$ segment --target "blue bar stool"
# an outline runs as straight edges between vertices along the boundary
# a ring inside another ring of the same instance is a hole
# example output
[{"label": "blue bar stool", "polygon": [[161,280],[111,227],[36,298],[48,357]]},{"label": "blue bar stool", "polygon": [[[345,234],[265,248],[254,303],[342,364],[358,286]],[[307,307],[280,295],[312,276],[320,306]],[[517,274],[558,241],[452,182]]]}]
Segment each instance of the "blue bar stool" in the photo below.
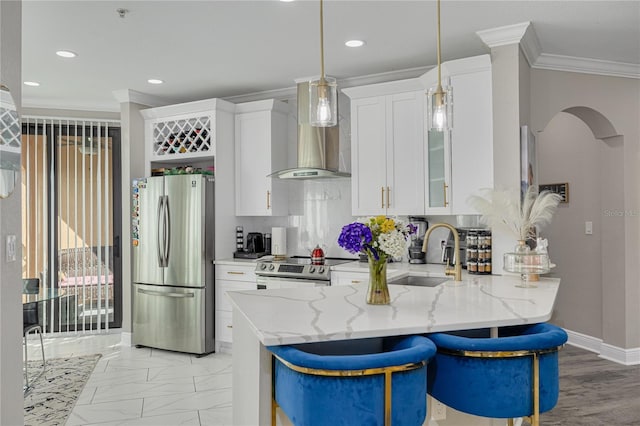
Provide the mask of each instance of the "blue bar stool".
[{"label": "blue bar stool", "polygon": [[558,351],[567,340],[567,333],[559,327],[545,323],[531,325],[500,328],[500,337],[489,338],[489,329],[450,333],[435,333],[427,336],[437,345],[437,353],[428,368],[428,393],[439,401],[461,412],[484,417],[509,419],[509,425],[513,425],[513,417],[531,417],[532,426],[539,426],[539,414],[551,410],[557,403],[559,388]]},{"label": "blue bar stool", "polygon": [[272,425],[276,424],[276,407],[280,407],[294,425],[327,426],[366,424],[371,425],[422,425],[426,417],[426,390],[427,362],[435,353],[435,344],[421,335],[401,338],[375,339],[290,346],[273,346],[267,348],[274,354],[272,417]]}]

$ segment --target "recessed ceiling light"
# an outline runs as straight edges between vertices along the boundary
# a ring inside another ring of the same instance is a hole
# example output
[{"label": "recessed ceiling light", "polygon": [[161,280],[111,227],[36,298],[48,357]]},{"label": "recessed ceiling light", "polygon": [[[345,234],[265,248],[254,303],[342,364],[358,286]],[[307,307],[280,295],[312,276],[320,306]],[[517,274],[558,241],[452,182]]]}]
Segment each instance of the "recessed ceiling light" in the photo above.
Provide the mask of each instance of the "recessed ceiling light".
[{"label": "recessed ceiling light", "polygon": [[40,83],[33,81],[24,81],[24,83],[25,85],[35,87],[40,86]]},{"label": "recessed ceiling light", "polygon": [[58,50],[60,51],[56,51],[56,54],[61,57],[66,58],[73,58],[77,56],[77,54],[71,51],[65,50]]},{"label": "recessed ceiling light", "polygon": [[294,0],[279,0],[282,2],[292,2],[296,0]]},{"label": "recessed ceiling light", "polygon": [[349,47],[360,47],[364,45],[365,43],[364,41],[360,40],[349,40],[345,42],[345,45]]},{"label": "recessed ceiling light", "polygon": [[164,81],[159,79],[147,79],[148,83],[153,84],[160,84],[164,83]]}]

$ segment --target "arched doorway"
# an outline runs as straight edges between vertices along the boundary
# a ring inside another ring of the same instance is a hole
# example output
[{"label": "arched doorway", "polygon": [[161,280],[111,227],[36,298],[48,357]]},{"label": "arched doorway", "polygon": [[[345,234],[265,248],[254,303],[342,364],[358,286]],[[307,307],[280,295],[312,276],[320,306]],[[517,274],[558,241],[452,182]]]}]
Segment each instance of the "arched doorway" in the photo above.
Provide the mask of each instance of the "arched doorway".
[{"label": "arched doorway", "polygon": [[[569,182],[569,203],[561,204],[552,222],[542,233],[548,238],[552,261],[558,265],[554,273],[562,279],[553,321],[585,338],[583,345],[600,352],[598,341],[624,347],[624,334],[612,324],[625,324],[624,301],[625,297],[624,246],[624,161],[623,138],[605,116],[592,108],[578,106],[565,109],[555,115],[538,135],[538,151],[540,184]],[[587,223],[592,224],[593,234],[587,234]]]}]

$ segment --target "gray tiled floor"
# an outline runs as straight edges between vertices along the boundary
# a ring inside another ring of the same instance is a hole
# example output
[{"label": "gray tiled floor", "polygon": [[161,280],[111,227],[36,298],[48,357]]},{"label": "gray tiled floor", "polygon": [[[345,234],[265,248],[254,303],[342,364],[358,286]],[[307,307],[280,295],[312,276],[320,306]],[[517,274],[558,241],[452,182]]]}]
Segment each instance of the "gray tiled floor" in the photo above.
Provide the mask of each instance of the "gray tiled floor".
[{"label": "gray tiled floor", "polygon": [[189,355],[147,348],[137,349],[120,345],[120,333],[94,335],[73,335],[65,337],[53,337],[45,339],[45,351],[48,358],[98,353],[103,355],[87,383],[67,421],[67,426],[84,425],[231,425],[231,355],[214,354],[201,358]]}]

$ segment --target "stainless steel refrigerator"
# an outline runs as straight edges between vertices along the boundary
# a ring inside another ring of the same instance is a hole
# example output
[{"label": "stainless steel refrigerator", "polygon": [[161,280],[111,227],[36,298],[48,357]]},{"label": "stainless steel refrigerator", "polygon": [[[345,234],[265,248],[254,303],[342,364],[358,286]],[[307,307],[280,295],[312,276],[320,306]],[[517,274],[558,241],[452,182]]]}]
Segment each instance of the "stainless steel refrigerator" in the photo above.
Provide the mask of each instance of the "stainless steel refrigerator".
[{"label": "stainless steel refrigerator", "polygon": [[133,262],[133,343],[137,345],[190,353],[201,354],[214,352],[214,185],[212,177],[195,174],[151,177],[134,182],[132,238]]}]

